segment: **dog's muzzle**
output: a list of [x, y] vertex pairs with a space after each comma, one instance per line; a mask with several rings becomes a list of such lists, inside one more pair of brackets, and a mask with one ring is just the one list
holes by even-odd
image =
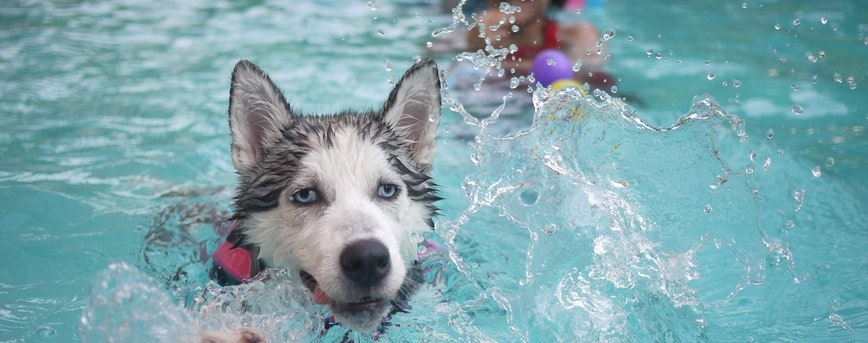
[[357, 241], [347, 246], [341, 253], [339, 259], [342, 273], [349, 280], [359, 289], [369, 289], [380, 284], [390, 272], [391, 266], [389, 252], [385, 245], [376, 240], [369, 239]]

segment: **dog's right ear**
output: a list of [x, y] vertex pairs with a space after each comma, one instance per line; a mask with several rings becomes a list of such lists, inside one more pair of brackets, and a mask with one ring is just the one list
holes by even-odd
[[279, 136], [288, 126], [291, 119], [291, 109], [281, 92], [266, 74], [254, 64], [246, 60], [241, 60], [236, 64], [232, 76], [229, 109], [229, 121], [232, 139], [231, 150], [232, 161], [237, 171], [246, 171], [260, 163], [264, 152], [263, 146], [273, 137]]

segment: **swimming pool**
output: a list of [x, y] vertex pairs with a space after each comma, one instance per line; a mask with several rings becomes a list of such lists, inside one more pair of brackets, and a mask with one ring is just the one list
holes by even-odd
[[[433, 239], [442, 243], [444, 254], [429, 261], [431, 283], [412, 300], [417, 311], [395, 316], [384, 337], [391, 341], [770, 341], [863, 341], [868, 335], [866, 272], [866, 152], [868, 14], [858, 1], [746, 1], [729, 3], [681, 1], [650, 7], [639, 2], [611, 1], [597, 24], [612, 29], [610, 71], [621, 79], [615, 94], [641, 100], [633, 110], [613, 100], [536, 93], [537, 115], [516, 109], [488, 124], [489, 109], [467, 106], [463, 117], [456, 102], [445, 106], [434, 175], [445, 199]], [[57, 342], [122, 338], [182, 337], [192, 326], [249, 325], [265, 328], [274, 339], [310, 339], [323, 314], [293, 311], [307, 306], [296, 288], [280, 288], [280, 273], [267, 285], [249, 285], [223, 292], [205, 284], [204, 253], [217, 243], [210, 221], [228, 208], [235, 177], [229, 158], [226, 118], [229, 75], [236, 60], [248, 57], [270, 72], [293, 104], [310, 113], [380, 105], [393, 82], [452, 17], [421, 1], [356, 1], [337, 11], [325, 2], [283, 4], [275, 2], [184, 1], [158, 6], [138, 1], [59, 3], [10, 2], [0, 5], [0, 134], [3, 268], [0, 274], [0, 341]], [[245, 301], [256, 303], [258, 314], [232, 314]], [[451, 64], [455, 53], [436, 56], [442, 67]], [[337, 329], [324, 339], [342, 339]]]

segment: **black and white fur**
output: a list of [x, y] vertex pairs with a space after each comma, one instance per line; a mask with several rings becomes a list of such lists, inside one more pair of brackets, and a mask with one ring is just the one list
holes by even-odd
[[338, 322], [354, 330], [366, 332], [376, 329], [395, 303], [403, 301], [414, 284], [413, 276], [421, 234], [432, 228], [438, 198], [430, 175], [435, 148], [435, 133], [440, 117], [440, 81], [438, 69], [432, 60], [421, 61], [410, 67], [391, 92], [380, 111], [357, 112], [347, 111], [331, 115], [303, 115], [295, 111], [267, 75], [250, 61], [242, 60], [236, 65], [232, 75], [229, 110], [232, 161], [239, 176], [234, 215], [240, 226], [229, 239], [253, 252], [260, 265], [291, 269], [319, 302], [328, 307]]

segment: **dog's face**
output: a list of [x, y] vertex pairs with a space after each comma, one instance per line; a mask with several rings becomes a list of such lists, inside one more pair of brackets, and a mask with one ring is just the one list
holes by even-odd
[[281, 93], [264, 72], [248, 61], [240, 61], [233, 72], [229, 116], [232, 138], [232, 159], [240, 178], [236, 200], [236, 218], [240, 220], [245, 245], [250, 246], [267, 265], [292, 269], [312, 292], [315, 302], [327, 306], [339, 322], [355, 330], [368, 331], [376, 328], [410, 282], [407, 272], [414, 267], [421, 233], [431, 228], [437, 197], [430, 176], [440, 109], [439, 77], [436, 65], [430, 61], [419, 62], [410, 68], [396, 86], [381, 111], [364, 113], [345, 112], [329, 116], [304, 116], [294, 112]]

